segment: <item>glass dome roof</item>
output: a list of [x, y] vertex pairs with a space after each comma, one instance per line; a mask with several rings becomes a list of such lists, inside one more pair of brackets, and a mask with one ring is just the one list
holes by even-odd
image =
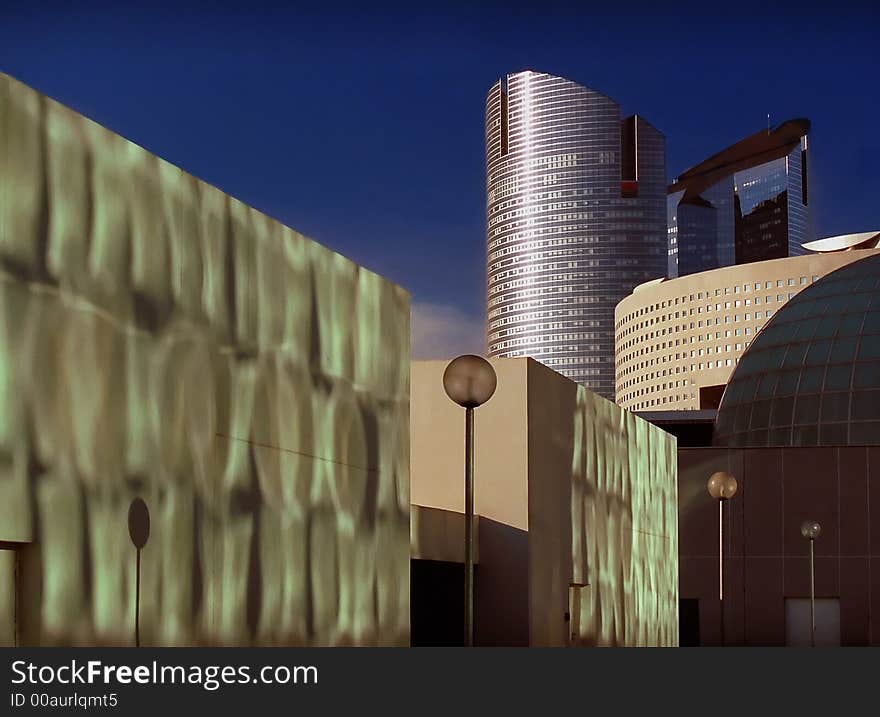
[[740, 360], [727, 385], [719, 407], [714, 436], [715, 446], [744, 446], [880, 445], [880, 254], [874, 254], [832, 272], [794, 296], [764, 327]]

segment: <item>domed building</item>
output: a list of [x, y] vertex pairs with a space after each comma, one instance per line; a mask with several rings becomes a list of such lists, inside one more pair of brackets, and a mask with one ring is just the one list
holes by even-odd
[[713, 441], [716, 446], [741, 447], [843, 445], [880, 445], [880, 254], [874, 254], [834, 271], [794, 296], [764, 327], [741, 358], [723, 394], [716, 421]]

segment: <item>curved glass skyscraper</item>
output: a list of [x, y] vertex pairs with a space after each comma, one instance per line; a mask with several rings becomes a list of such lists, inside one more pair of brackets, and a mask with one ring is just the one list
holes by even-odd
[[638, 115], [621, 120], [619, 106], [607, 96], [560, 77], [524, 70], [492, 85], [486, 105], [487, 201], [487, 322], [489, 355], [501, 357], [530, 356], [608, 398], [614, 397], [614, 307], [638, 284], [667, 274], [665, 137]]

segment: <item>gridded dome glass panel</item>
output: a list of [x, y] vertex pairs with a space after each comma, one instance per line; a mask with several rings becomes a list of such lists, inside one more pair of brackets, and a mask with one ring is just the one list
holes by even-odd
[[880, 253], [872, 255], [836, 270], [794, 296], [767, 324], [742, 356], [723, 394], [715, 426], [714, 445], [742, 446], [880, 445]]

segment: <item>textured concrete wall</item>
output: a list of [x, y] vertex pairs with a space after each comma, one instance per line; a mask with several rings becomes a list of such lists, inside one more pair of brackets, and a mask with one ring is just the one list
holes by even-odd
[[[529, 528], [532, 551], [530, 573], [532, 612], [532, 644], [559, 644], [565, 637], [564, 612], [570, 611], [569, 640], [576, 645], [613, 646], [673, 646], [678, 644], [678, 571], [676, 438], [536, 362], [529, 361]], [[568, 573], [571, 584], [563, 585], [558, 576]]]
[[572, 485], [572, 537], [573, 583], [588, 585], [579, 591], [571, 620], [577, 625], [575, 642], [601, 645], [678, 646], [678, 554], [676, 438], [671, 435], [579, 386], [577, 403], [571, 473]]
[[42, 644], [126, 644], [133, 641], [135, 554], [127, 533], [127, 510], [132, 497], [143, 496], [152, 511], [152, 532], [142, 558], [141, 637], [144, 644], [405, 644], [408, 640], [409, 600], [409, 310], [406, 292], [4, 75], [0, 75], [0, 541], [23, 543], [21, 641]]
[[[532, 645], [678, 645], [678, 570], [676, 438], [531, 359], [491, 359], [499, 380], [495, 396], [475, 412], [475, 511], [501, 526], [527, 532], [521, 551], [517, 540], [495, 542], [502, 550], [485, 543], [487, 532], [480, 528], [480, 566], [477, 572], [477, 619], [495, 623], [476, 627], [476, 634], [491, 635], [491, 644], [520, 644], [522, 624], [506, 624], [496, 598], [507, 591], [509, 601], [527, 600], [528, 642]], [[464, 412], [447, 398], [441, 385], [446, 360], [413, 363], [412, 458], [414, 503], [463, 512]], [[460, 542], [464, 537], [449, 530], [443, 537]], [[517, 570], [512, 569], [508, 556], [516, 552]], [[481, 607], [481, 595], [494, 597]], [[499, 561], [499, 569], [492, 571], [492, 560]]]

